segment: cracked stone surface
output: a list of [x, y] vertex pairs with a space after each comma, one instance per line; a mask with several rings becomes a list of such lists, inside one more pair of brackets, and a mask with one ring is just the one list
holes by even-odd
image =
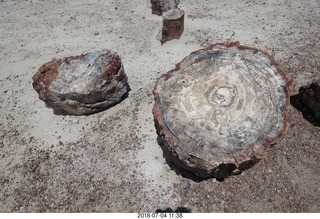
[[172, 154], [174, 160], [185, 168], [190, 170], [201, 177], [217, 177], [221, 178], [228, 175], [232, 171], [236, 169], [242, 170], [248, 162], [263, 158], [271, 144], [275, 143], [287, 130], [287, 122], [290, 92], [293, 83], [285, 74], [275, 62], [273, 58], [264, 52], [250, 47], [242, 46], [237, 42], [223, 44], [216, 44], [192, 53], [177, 64], [176, 68], [161, 76], [156, 85], [154, 92], [156, 102], [153, 111], [156, 123], [157, 131], [164, 144]]

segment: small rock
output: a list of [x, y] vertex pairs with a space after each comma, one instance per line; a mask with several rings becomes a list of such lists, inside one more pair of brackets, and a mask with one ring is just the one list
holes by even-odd
[[302, 103], [306, 105], [319, 124], [320, 124], [320, 80], [316, 81], [307, 86], [304, 86], [299, 89], [299, 95], [302, 101]]
[[151, 9], [152, 7], [152, 12], [153, 14], [162, 15], [161, 1], [159, 0], [151, 0], [151, 5], [152, 5]]
[[95, 30], [94, 35], [99, 35], [99, 33], [100, 32], [96, 31]]
[[189, 189], [191, 186], [192, 185], [188, 182], [186, 182], [184, 186], [184, 189]]

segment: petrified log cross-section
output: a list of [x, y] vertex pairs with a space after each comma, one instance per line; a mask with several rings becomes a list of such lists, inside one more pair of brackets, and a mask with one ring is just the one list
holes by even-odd
[[212, 177], [223, 178], [229, 176], [232, 172], [242, 170], [254, 161], [264, 157], [270, 145], [276, 142], [287, 131], [287, 111], [292, 83], [269, 55], [256, 49], [243, 46], [236, 42], [225, 44], [216, 44], [209, 47], [192, 53], [173, 69], [159, 78], [154, 89], [155, 103], [153, 110], [157, 132], [162, 142], [163, 148], [168, 152], [173, 162], [179, 167], [193, 172], [197, 175], [204, 178]]
[[38, 71], [33, 77], [33, 87], [39, 93], [39, 98], [45, 102], [47, 106], [54, 108], [56, 110], [61, 110], [68, 114], [79, 115], [94, 113], [105, 109], [121, 101], [123, 96], [128, 92], [127, 78], [120, 57], [115, 53], [107, 50], [99, 52], [92, 52], [78, 56], [73, 56], [57, 60], [53, 60], [41, 66]]

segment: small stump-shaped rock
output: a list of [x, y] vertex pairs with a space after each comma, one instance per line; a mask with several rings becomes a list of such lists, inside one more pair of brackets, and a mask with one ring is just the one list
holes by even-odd
[[275, 143], [287, 130], [287, 124], [288, 108], [292, 83], [270, 56], [263, 52], [253, 48], [240, 46], [238, 42], [224, 44], [216, 44], [204, 49], [192, 53], [173, 69], [159, 78], [154, 89], [155, 104], [153, 108], [156, 130], [165, 153], [179, 167], [191, 171], [200, 177], [205, 178], [213, 177], [222, 178], [243, 170], [265, 156], [270, 145]]
[[123, 97], [128, 91], [127, 77], [124, 70], [120, 57], [116, 54], [109, 51], [102, 51], [100, 52], [92, 52], [77, 56], [73, 56], [58, 60], [53, 60], [41, 66], [38, 71], [33, 77], [33, 87], [39, 93], [39, 98], [45, 102], [47, 106], [51, 107], [56, 110], [63, 110], [66, 114], [81, 115], [94, 113], [105, 109], [121, 101]]
[[162, 13], [161, 0], [151, 0], [151, 5], [152, 13], [158, 15], [162, 15]]
[[160, 40], [162, 44], [173, 39], [180, 39], [181, 36], [184, 30], [184, 16], [185, 14], [183, 10], [179, 9], [173, 9], [163, 13], [163, 20], [162, 35], [161, 40]]

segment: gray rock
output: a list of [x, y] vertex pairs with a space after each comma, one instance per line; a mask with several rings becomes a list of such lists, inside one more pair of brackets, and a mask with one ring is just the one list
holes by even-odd
[[57, 112], [61, 111], [66, 114], [79, 115], [90, 114], [104, 110], [121, 101], [129, 89], [127, 82], [127, 78], [120, 57], [115, 53], [108, 50], [97, 52], [91, 52], [77, 56], [72, 56], [57, 60], [55, 59], [42, 65], [33, 77], [33, 88], [39, 93], [39, 99], [43, 100], [48, 107], [52, 107]]

